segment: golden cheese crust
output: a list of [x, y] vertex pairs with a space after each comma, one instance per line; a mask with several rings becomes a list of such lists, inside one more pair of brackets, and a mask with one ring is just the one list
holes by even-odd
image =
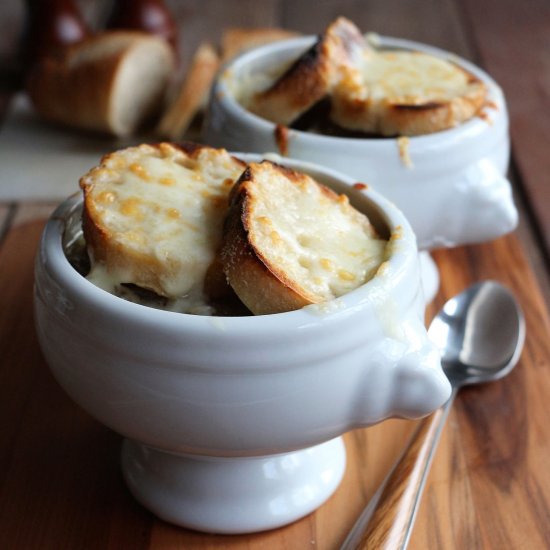
[[345, 129], [385, 136], [413, 136], [427, 134], [454, 127], [470, 119], [478, 113], [486, 102], [486, 85], [473, 75], [449, 61], [419, 52], [381, 52], [369, 53], [361, 70], [350, 70], [334, 89], [330, 117], [337, 124]]
[[194, 296], [199, 302], [202, 298], [206, 274], [215, 260], [222, 238], [222, 228], [230, 190], [245, 168], [245, 164], [223, 150], [192, 144], [177, 145], [163, 143], [156, 145], [141, 145], [106, 155], [98, 166], [81, 178], [80, 185], [84, 193], [83, 230], [92, 263], [91, 279], [107, 276], [113, 284], [130, 283], [153, 291], [159, 295], [174, 299], [184, 296]]
[[308, 176], [268, 161], [246, 164], [223, 150], [190, 143], [179, 145], [160, 143], [129, 148], [104, 156], [100, 164], [80, 179], [84, 197], [82, 224], [91, 263], [90, 280], [110, 292], [119, 293], [122, 285], [131, 284], [178, 303], [178, 310], [190, 313], [211, 314], [214, 302], [236, 297], [255, 315], [289, 311], [336, 298], [360, 286], [374, 276], [385, 259], [387, 241], [380, 238], [366, 216], [351, 206], [346, 195], [339, 195]]
[[379, 238], [366, 217], [351, 206], [345, 195], [338, 195], [308, 176], [265, 161], [259, 164], [251, 163], [236, 184], [232, 192], [230, 208], [226, 219], [221, 257], [229, 284], [243, 303], [255, 314], [269, 314], [295, 310], [311, 304], [333, 299], [363, 284], [372, 277], [384, 258], [386, 242]]

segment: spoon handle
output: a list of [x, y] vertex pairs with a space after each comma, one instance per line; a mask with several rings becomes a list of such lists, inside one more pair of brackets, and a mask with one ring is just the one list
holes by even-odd
[[456, 394], [456, 388], [446, 404], [421, 422], [412, 437], [406, 449], [360, 517], [341, 547], [341, 550], [362, 549], [375, 550], [404, 550], [407, 546], [421, 495], [435, 450], [453, 400]]

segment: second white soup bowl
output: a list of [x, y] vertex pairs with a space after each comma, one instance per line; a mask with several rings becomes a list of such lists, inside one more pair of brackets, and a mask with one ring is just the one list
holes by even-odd
[[[505, 175], [509, 160], [510, 146], [507, 109], [502, 91], [492, 78], [480, 68], [453, 54], [424, 44], [396, 38], [379, 37], [380, 47], [418, 51], [449, 59], [481, 79], [488, 88], [488, 103], [482, 118], [476, 117], [456, 127], [427, 135], [411, 137], [406, 144], [393, 138], [355, 138], [330, 136], [289, 129], [286, 139], [289, 157], [318, 163], [347, 174], [356, 181], [367, 183], [396, 203], [406, 216], [417, 235], [419, 248], [423, 250], [441, 247], [448, 247], [490, 240], [512, 231], [516, 227], [518, 215], [512, 199], [511, 186]], [[279, 150], [275, 124], [248, 111], [239, 101], [247, 88], [267, 85], [271, 74], [298, 57], [313, 44], [315, 37], [306, 37], [266, 45], [243, 54], [227, 65], [215, 82], [204, 127], [204, 142], [229, 149], [263, 153]], [[412, 163], [405, 162], [407, 154]]]

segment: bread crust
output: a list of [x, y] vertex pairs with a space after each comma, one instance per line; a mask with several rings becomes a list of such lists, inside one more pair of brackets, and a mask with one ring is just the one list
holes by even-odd
[[188, 129], [193, 119], [207, 103], [211, 86], [220, 65], [220, 59], [214, 47], [209, 42], [200, 45], [194, 56], [189, 69], [174, 100], [161, 119], [157, 127], [157, 133], [163, 138], [174, 140], [180, 138]]
[[[169, 76], [175, 65], [174, 55], [169, 45], [162, 39], [146, 33], [125, 31], [113, 31], [99, 34], [66, 49], [58, 56], [44, 58], [31, 72], [27, 85], [27, 91], [36, 111], [46, 119], [69, 126], [123, 136], [132, 133], [142, 121], [160, 106]], [[121, 122], [115, 101], [115, 93], [124, 63], [136, 48], [145, 46], [154, 52], [155, 64], [159, 62], [164, 69], [163, 74], [151, 87], [151, 96], [142, 112], [136, 113], [131, 125]]]
[[328, 94], [338, 79], [341, 68], [347, 64], [355, 62], [354, 57], [365, 45], [364, 39], [355, 25], [347, 19], [340, 17], [329, 26], [312, 47], [293, 63], [275, 83], [265, 91], [255, 94], [249, 107], [256, 114], [279, 124], [289, 125]]

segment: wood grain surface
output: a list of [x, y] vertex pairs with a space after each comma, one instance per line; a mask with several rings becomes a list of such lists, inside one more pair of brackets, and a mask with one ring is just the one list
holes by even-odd
[[414, 521], [419, 498], [428, 473], [431, 460], [453, 399], [454, 392], [446, 405], [420, 421], [400, 457], [394, 464], [380, 488], [380, 492], [373, 497], [374, 506], [362, 533], [358, 546], [361, 550], [379, 549], [384, 550], [403, 549], [407, 544]]
[[[319, 511], [285, 528], [261, 534], [229, 537], [206, 535], [177, 528], [157, 520], [132, 500], [123, 484], [118, 467], [119, 437], [90, 418], [68, 399], [51, 376], [41, 356], [33, 330], [32, 303], [32, 264], [43, 221], [34, 217], [41, 211], [35, 205], [19, 207], [1, 249], [0, 344], [2, 351], [0, 417], [0, 531], [13, 548], [310, 548], [336, 549], [399, 454], [414, 423], [396, 420], [345, 435], [349, 461], [344, 481], [333, 497]], [[437, 305], [476, 279], [496, 278], [513, 288], [526, 314], [528, 335], [525, 351], [517, 369], [505, 380], [487, 386], [462, 390], [452, 411], [432, 468], [409, 548], [523, 548], [527, 536], [534, 548], [543, 548], [550, 536], [550, 523], [547, 518], [550, 490], [545, 466], [550, 450], [550, 429], [546, 421], [546, 404], [550, 389], [550, 373], [548, 347], [549, 316], [516, 237], [507, 237], [486, 245], [437, 252], [436, 257], [443, 279]]]
[[[175, 0], [168, 2], [180, 23], [183, 66], [204, 39], [218, 41], [222, 29], [229, 26], [281, 26], [302, 32], [315, 33], [333, 17], [342, 14], [352, 18], [362, 29], [418, 40], [451, 50], [487, 67], [501, 83], [508, 98], [512, 120], [515, 196], [522, 215], [518, 234], [480, 245], [438, 251], [433, 255], [441, 272], [441, 289], [429, 311], [428, 318], [450, 297], [476, 280], [495, 279], [510, 287], [521, 303], [527, 320], [527, 341], [519, 364], [509, 377], [497, 383], [461, 390], [450, 414], [430, 474], [409, 546], [412, 550], [513, 549], [544, 549], [550, 545], [550, 478], [547, 465], [550, 454], [550, 424], [547, 411], [550, 392], [550, 361], [548, 297], [548, 229], [550, 156], [547, 151], [550, 122], [548, 73], [539, 69], [548, 65], [550, 17], [547, 1], [531, 0], [519, 3], [491, 0], [390, 0], [386, 2], [342, 0], [241, 0]], [[33, 263], [39, 235], [53, 204], [0, 204], [0, 505], [0, 547], [12, 549], [254, 549], [336, 549], [401, 452], [417, 423], [393, 419], [368, 429], [352, 431], [344, 436], [349, 460], [343, 482], [332, 498], [315, 513], [282, 529], [248, 536], [212, 536], [181, 529], [158, 520], [134, 501], [124, 486], [118, 464], [120, 438], [75, 406], [54, 381], [40, 353], [34, 331], [32, 301]], [[22, 10], [18, 1], [0, 2], [0, 20], [7, 30], [0, 39], [0, 58], [12, 47]], [[90, 18], [98, 16], [104, 3], [81, 2]]]
[[465, 16], [473, 34], [478, 59], [503, 88], [507, 98], [510, 113], [515, 164], [520, 175], [546, 250], [550, 250], [550, 176], [548, 156], [544, 151], [544, 144], [550, 143], [550, 128], [546, 114], [550, 105], [550, 3], [545, 0], [531, 0], [520, 5], [512, 0], [484, 0], [481, 4], [475, 0], [465, 0]]

